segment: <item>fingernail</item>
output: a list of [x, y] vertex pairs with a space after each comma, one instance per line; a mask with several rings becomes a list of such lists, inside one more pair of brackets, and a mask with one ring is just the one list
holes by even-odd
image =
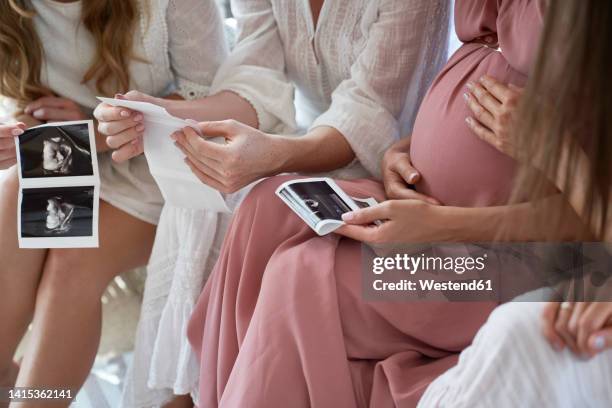
[[487, 76], [485, 76], [487, 75], [483, 76], [480, 78], [480, 82], [483, 84], [489, 83], [487, 82], [489, 81]]
[[470, 82], [467, 83], [466, 87], [471, 91], [474, 87], [474, 83], [470, 81]]
[[173, 132], [170, 136], [171, 140], [175, 141], [175, 143], [177, 139], [177, 135], [174, 133]]
[[410, 185], [411, 184], [415, 184], [417, 180], [418, 176], [418, 173], [412, 173], [409, 177], [408, 181]]
[[19, 136], [23, 134], [24, 132], [24, 130], [17, 128], [18, 129], [13, 129], [12, 131], [12, 135], [15, 136]]
[[136, 128], [135, 128], [137, 132], [141, 132], [144, 131], [145, 127], [143, 124], [139, 124], [141, 125], [136, 126]]
[[35, 111], [32, 115], [33, 116], [36, 118], [40, 118], [42, 116], [42, 112], [39, 110]]
[[463, 97], [465, 101], [469, 101], [470, 97], [468, 93], [464, 93], [463, 96]]
[[473, 123], [473, 121], [471, 117], [467, 117], [465, 120], [467, 124], [471, 126]]
[[115, 94], [115, 99], [120, 99], [124, 97], [124, 95], [120, 93], [116, 93], [118, 94]]
[[143, 120], [144, 118], [145, 117], [141, 114], [137, 114], [134, 118], [134, 120], [138, 122]]
[[342, 215], [342, 220], [345, 221], [352, 221], [355, 217], [355, 216], [354, 212], [347, 212]]
[[131, 116], [131, 112], [127, 111], [123, 110], [125, 111], [121, 111], [120, 114], [122, 117], [126, 117], [126, 118]]
[[601, 335], [596, 337], [591, 341], [591, 345], [593, 349], [598, 350], [603, 350], [606, 346], [606, 339]]

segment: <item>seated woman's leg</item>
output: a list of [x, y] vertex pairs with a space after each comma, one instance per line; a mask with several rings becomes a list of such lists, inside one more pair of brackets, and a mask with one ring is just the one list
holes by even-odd
[[50, 250], [44, 265], [41, 282], [38, 288], [31, 340], [16, 385], [24, 387], [30, 386], [65, 387], [80, 388], [88, 375], [98, 347], [101, 327], [101, 296], [112, 279], [121, 273], [145, 264], [148, 258], [154, 238], [155, 226], [139, 220], [102, 201], [100, 207], [100, 247], [93, 249], [74, 249]]
[[612, 389], [610, 385], [612, 369], [612, 352], [603, 353], [589, 360], [582, 360], [567, 349], [561, 352], [555, 351], [542, 334], [541, 321], [544, 303], [512, 302], [498, 307], [478, 333], [472, 345], [460, 354], [459, 363], [431, 384], [420, 403], [420, 407], [452, 406], [457, 407], [487, 407], [546, 406], [565, 407], [588, 406], [607, 406], [612, 399]]
[[0, 186], [0, 258], [0, 321], [2, 325], [0, 332], [0, 387], [12, 387], [17, 375], [13, 360], [14, 354], [31, 320], [34, 308], [36, 292], [47, 250], [22, 250], [18, 248], [17, 231], [17, 200], [19, 189], [17, 168], [13, 167], [3, 177]]
[[[361, 244], [334, 236], [318, 237], [279, 200], [271, 198], [277, 186], [288, 178], [278, 178], [261, 183], [245, 201], [236, 216], [226, 240], [220, 260], [201, 298], [190, 328], [190, 338], [201, 355], [200, 405], [205, 406], [239, 407], [247, 402], [252, 406], [289, 406], [340, 407], [371, 406], [415, 405], [426, 384], [456, 361], [456, 354], [467, 345], [492, 308], [491, 304], [438, 304], [364, 303], [361, 297]], [[371, 181], [363, 180], [356, 182], [342, 182], [342, 186], [349, 194], [382, 198], [381, 186]], [[414, 379], [402, 388], [402, 380], [408, 376]]]

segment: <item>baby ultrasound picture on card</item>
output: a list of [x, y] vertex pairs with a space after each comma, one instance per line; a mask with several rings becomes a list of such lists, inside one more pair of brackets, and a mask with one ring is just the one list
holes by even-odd
[[68, 125], [39, 127], [32, 129], [20, 138], [21, 173], [23, 178], [93, 176], [92, 149], [90, 142], [88, 125], [85, 123]]
[[29, 129], [20, 136], [16, 143], [20, 186], [18, 201], [18, 236], [20, 248], [78, 248], [98, 246], [99, 179], [93, 127], [93, 122], [89, 121], [52, 123]]
[[93, 225], [95, 190], [94, 186], [85, 186], [81, 187], [23, 189], [21, 212], [21, 237], [85, 237], [93, 235]]

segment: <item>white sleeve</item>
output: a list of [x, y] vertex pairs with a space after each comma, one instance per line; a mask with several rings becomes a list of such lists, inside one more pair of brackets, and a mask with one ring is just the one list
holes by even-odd
[[177, 93], [186, 99], [194, 99], [204, 97], [209, 95], [211, 85], [217, 70], [227, 55], [227, 45], [223, 29], [223, 21], [217, 6], [214, 0], [169, 0], [166, 17], [168, 31], [169, 53], [171, 69], [176, 78]]
[[[366, 45], [351, 68], [351, 77], [340, 84], [333, 93], [331, 106], [327, 111], [317, 118], [311, 128], [326, 126], [335, 128], [347, 139], [361, 164], [373, 175], [377, 176], [381, 174], [381, 163], [384, 152], [400, 137], [400, 118], [409, 96], [408, 102], [418, 107], [425, 92], [440, 65], [425, 67], [424, 54], [428, 53], [428, 33], [432, 29], [427, 25], [435, 25], [437, 29], [447, 33], [448, 21], [439, 18], [439, 9], [445, 7], [440, 0], [381, 0], [378, 6], [378, 18], [370, 27]], [[436, 53], [446, 55], [446, 47], [437, 47]], [[431, 70], [432, 74], [423, 76], [423, 69]]]
[[213, 83], [212, 92], [231, 91], [241, 96], [253, 106], [257, 114], [260, 129], [269, 132], [289, 132], [295, 130], [294, 87], [286, 75], [284, 51], [273, 10], [269, 0], [232, 0], [232, 10], [237, 21], [238, 31], [236, 46], [219, 70]]

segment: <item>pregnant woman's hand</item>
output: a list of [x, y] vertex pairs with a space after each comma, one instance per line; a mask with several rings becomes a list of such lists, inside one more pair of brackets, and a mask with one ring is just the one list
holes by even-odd
[[[279, 142], [283, 138], [272, 136], [234, 120], [215, 122], [203, 122], [198, 125], [201, 136], [193, 128], [187, 128], [173, 134], [172, 138], [178, 147], [186, 156], [185, 160], [195, 175], [204, 183], [224, 193], [233, 193], [257, 180], [277, 173], [284, 157]], [[225, 143], [216, 143], [206, 139], [220, 137], [225, 139]]]
[[412, 187], [420, 180], [420, 174], [412, 165], [410, 158], [410, 138], [404, 138], [388, 149], [383, 158], [382, 172], [386, 195], [390, 199], [415, 199], [424, 201], [438, 206], [439, 202], [433, 198], [427, 196], [416, 192]]
[[24, 110], [25, 113], [42, 122], [69, 121], [75, 121], [87, 119], [87, 116], [75, 102], [66, 98], [51, 96], [45, 96], [47, 97], [42, 97], [27, 105]]
[[[335, 232], [339, 234], [358, 241], [376, 245], [393, 244], [401, 244], [439, 242], [452, 240], [453, 228], [439, 216], [445, 211], [445, 207], [429, 204], [421, 200], [409, 199], [407, 200], [390, 200], [369, 208], [360, 209], [343, 215], [343, 221], [347, 224]], [[378, 224], [373, 224], [377, 221], [382, 221]]]
[[612, 302], [551, 302], [546, 305], [543, 315], [543, 329], [544, 335], [556, 350], [560, 351], [567, 347], [573, 352], [584, 357], [590, 357], [612, 348]]
[[467, 85], [468, 90], [464, 96], [468, 105], [474, 116], [466, 118], [466, 123], [477, 136], [511, 157], [516, 158], [516, 149], [515, 136], [512, 131], [515, 120], [515, 115], [523, 90], [513, 85], [506, 86], [489, 76], [483, 76], [477, 83], [471, 82]]
[[26, 128], [25, 124], [20, 122], [15, 124], [8, 124], [0, 123], [0, 170], [6, 169], [12, 166], [16, 163], [16, 157], [15, 138], [23, 134]]
[[[98, 132], [105, 137], [104, 141], [107, 147], [113, 151], [112, 156], [113, 160], [119, 163], [124, 162], [143, 153], [143, 136], [145, 128], [143, 122], [144, 116], [139, 112], [121, 107], [116, 107], [103, 103], [96, 107], [94, 111], [94, 116], [98, 121]], [[124, 95], [116, 95], [116, 98], [137, 101], [147, 102], [163, 106], [164, 100], [157, 98], [135, 91], [131, 91]]]

